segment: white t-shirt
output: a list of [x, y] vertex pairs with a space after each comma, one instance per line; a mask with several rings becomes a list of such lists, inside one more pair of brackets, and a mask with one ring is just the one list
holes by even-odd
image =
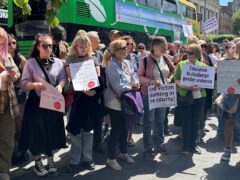
[[[169, 68], [166, 62], [163, 57], [162, 55], [160, 58], [156, 58], [155, 56], [155, 60], [156, 60], [161, 71], [165, 82], [166, 83], [167, 78], [170, 72]], [[161, 84], [163, 84], [161, 76], [159, 71], [158, 68], [154, 62], [153, 61], [154, 65], [154, 69], [153, 76], [155, 80], [159, 80]]]

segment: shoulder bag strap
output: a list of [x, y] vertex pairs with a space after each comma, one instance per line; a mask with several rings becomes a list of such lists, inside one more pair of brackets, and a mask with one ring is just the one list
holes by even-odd
[[38, 58], [39, 57], [35, 57], [36, 60], [38, 64], [43, 72], [48, 83], [51, 84], [50, 80], [44, 68], [40, 62]]
[[162, 72], [160, 69], [160, 68], [156, 60], [154, 58], [153, 60], [159, 71], [163, 84], [165, 84], [165, 83]]

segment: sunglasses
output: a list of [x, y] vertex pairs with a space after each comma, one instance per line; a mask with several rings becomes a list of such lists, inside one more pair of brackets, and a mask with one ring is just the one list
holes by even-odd
[[229, 49], [233, 46], [226, 46], [225, 49]]
[[203, 44], [202, 46], [201, 44], [201, 48], [207, 48], [207, 45]]
[[194, 55], [194, 53], [192, 52], [185, 52], [189, 55]]
[[15, 45], [16, 45], [16, 42], [14, 41], [11, 42], [10, 43], [9, 41], [8, 46]]
[[132, 43], [126, 43], [127, 46], [132, 45], [134, 44]]
[[48, 49], [48, 48], [52, 49], [52, 44], [43, 44], [40, 46], [44, 49]]
[[126, 50], [127, 47], [125, 46], [123, 47], [116, 49], [118, 50]]

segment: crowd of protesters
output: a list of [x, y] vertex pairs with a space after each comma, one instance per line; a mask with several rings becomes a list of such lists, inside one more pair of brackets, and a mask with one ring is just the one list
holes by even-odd
[[[107, 166], [114, 170], [118, 171], [122, 169], [121, 165], [117, 162], [117, 158], [121, 159], [128, 163], [135, 163], [134, 158], [128, 154], [128, 148], [135, 144], [132, 134], [135, 125], [143, 126], [143, 148], [145, 157], [153, 157], [158, 153], [168, 155], [168, 146], [164, 142], [164, 137], [171, 134], [168, 125], [168, 114], [171, 110], [174, 114], [174, 124], [183, 128], [178, 138], [182, 139], [182, 153], [186, 155], [194, 153], [201, 154], [198, 145], [202, 143], [204, 135], [209, 131], [205, 126], [208, 112], [214, 110], [214, 101], [217, 97], [216, 84], [214, 89], [207, 89], [201, 88], [197, 85], [191, 86], [185, 86], [180, 83], [184, 64], [190, 64], [201, 66], [211, 66], [217, 68], [219, 61], [239, 60], [240, 54], [240, 42], [239, 37], [232, 41], [225, 39], [222, 45], [224, 51], [220, 52], [218, 43], [209, 43], [194, 36], [189, 36], [185, 46], [181, 41], [167, 42], [164, 36], [152, 36], [149, 40], [149, 44], [140, 43], [136, 45], [134, 38], [129, 35], [123, 35], [119, 30], [111, 30], [109, 36], [110, 44], [106, 47], [101, 47], [98, 32], [79, 30], [71, 43], [70, 48], [65, 40], [66, 32], [62, 26], [52, 27], [49, 34], [40, 34], [36, 35], [30, 54], [27, 60], [18, 50], [16, 37], [0, 27], [0, 159], [0, 179], [9, 179], [8, 172], [11, 166], [27, 159], [28, 151], [32, 154], [35, 162], [34, 171], [38, 177], [56, 173], [58, 169], [54, 161], [54, 154], [57, 150], [67, 147], [67, 140], [71, 141], [67, 170], [70, 174], [75, 171], [80, 163], [87, 169], [91, 170], [95, 168], [93, 156], [93, 151], [103, 154], [107, 152]], [[162, 107], [149, 110], [148, 85], [160, 86], [171, 82], [176, 83], [179, 98], [190, 98], [192, 103], [180, 104], [176, 107]], [[71, 64], [82, 62], [93, 60], [100, 86], [88, 90], [78, 91], [74, 90], [70, 68]], [[224, 134], [225, 145], [223, 154], [221, 158], [224, 162], [230, 160], [232, 143], [234, 134], [234, 125], [240, 119], [240, 105], [236, 113], [223, 112], [219, 117], [219, 134]], [[66, 105], [67, 124], [64, 128], [64, 114], [59, 112], [39, 107], [41, 92], [47, 90], [42, 79], [64, 94]], [[107, 149], [103, 148], [102, 139], [105, 135], [107, 143]], [[43, 157], [48, 158], [46, 167], [42, 161]], [[135, 105], [137, 110], [131, 107], [131, 103]], [[120, 154], [116, 155], [118, 145]], [[150, 52], [146, 49], [150, 46]], [[240, 86], [240, 76], [238, 82]]]

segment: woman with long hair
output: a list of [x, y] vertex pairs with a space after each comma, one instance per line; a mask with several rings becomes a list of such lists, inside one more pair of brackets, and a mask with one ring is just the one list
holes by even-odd
[[93, 135], [94, 120], [98, 119], [100, 120], [101, 111], [100, 100], [103, 86], [102, 88], [100, 77], [100, 67], [97, 60], [93, 55], [91, 43], [85, 31], [81, 30], [75, 37], [70, 48], [70, 51], [66, 60], [66, 71], [69, 79], [72, 81], [72, 78], [69, 65], [72, 64], [87, 61], [93, 61], [95, 66], [96, 71], [100, 82], [100, 86], [89, 90], [78, 91], [74, 90], [75, 94], [74, 98], [70, 112], [69, 119], [66, 129], [70, 133], [71, 145], [68, 170], [69, 173], [73, 172], [79, 163], [82, 163], [86, 169], [92, 170], [96, 167], [92, 157]]
[[[19, 151], [18, 149], [19, 139], [22, 121], [23, 115], [24, 107], [26, 100], [26, 92], [25, 92], [20, 88], [20, 84], [18, 80], [17, 82], [14, 83], [14, 87], [15, 91], [18, 101], [20, 109], [20, 117], [19, 115], [17, 119], [16, 117], [16, 124], [15, 141], [15, 145], [13, 154], [12, 159], [12, 164], [17, 164], [27, 160], [27, 155], [26, 151]], [[24, 56], [19, 52], [19, 49], [17, 43], [17, 38], [12, 34], [8, 34], [8, 51], [11, 56], [12, 56], [14, 61], [18, 68], [20, 72], [21, 75], [23, 70], [25, 63], [26, 65], [26, 60]]]
[[11, 166], [11, 159], [14, 147], [15, 122], [15, 118], [17, 118], [20, 114], [20, 112], [15, 92], [13, 83], [17, 81], [21, 77], [17, 67], [12, 58], [8, 53], [8, 36], [5, 30], [0, 27], [0, 88], [0, 144], [0, 179], [9, 179], [8, 171]]
[[[39, 107], [40, 100], [40, 96], [42, 91], [47, 90], [43, 82], [40, 81], [44, 80], [54, 87], [61, 93], [64, 86], [66, 82], [66, 77], [63, 62], [57, 58], [53, 58], [52, 53], [52, 39], [49, 35], [45, 34], [38, 34], [36, 37], [30, 53], [30, 58], [25, 65], [22, 76], [21, 81], [21, 88], [27, 91], [30, 91], [25, 107], [21, 132], [20, 143], [20, 148], [24, 150], [28, 148], [34, 157], [35, 163], [34, 171], [37, 176], [44, 176], [48, 174], [55, 173], [57, 172], [57, 168], [54, 162], [53, 155], [54, 157], [54, 150], [66, 147], [66, 141], [64, 128], [63, 113]], [[42, 162], [42, 154], [47, 155], [47, 166], [45, 167]]]

